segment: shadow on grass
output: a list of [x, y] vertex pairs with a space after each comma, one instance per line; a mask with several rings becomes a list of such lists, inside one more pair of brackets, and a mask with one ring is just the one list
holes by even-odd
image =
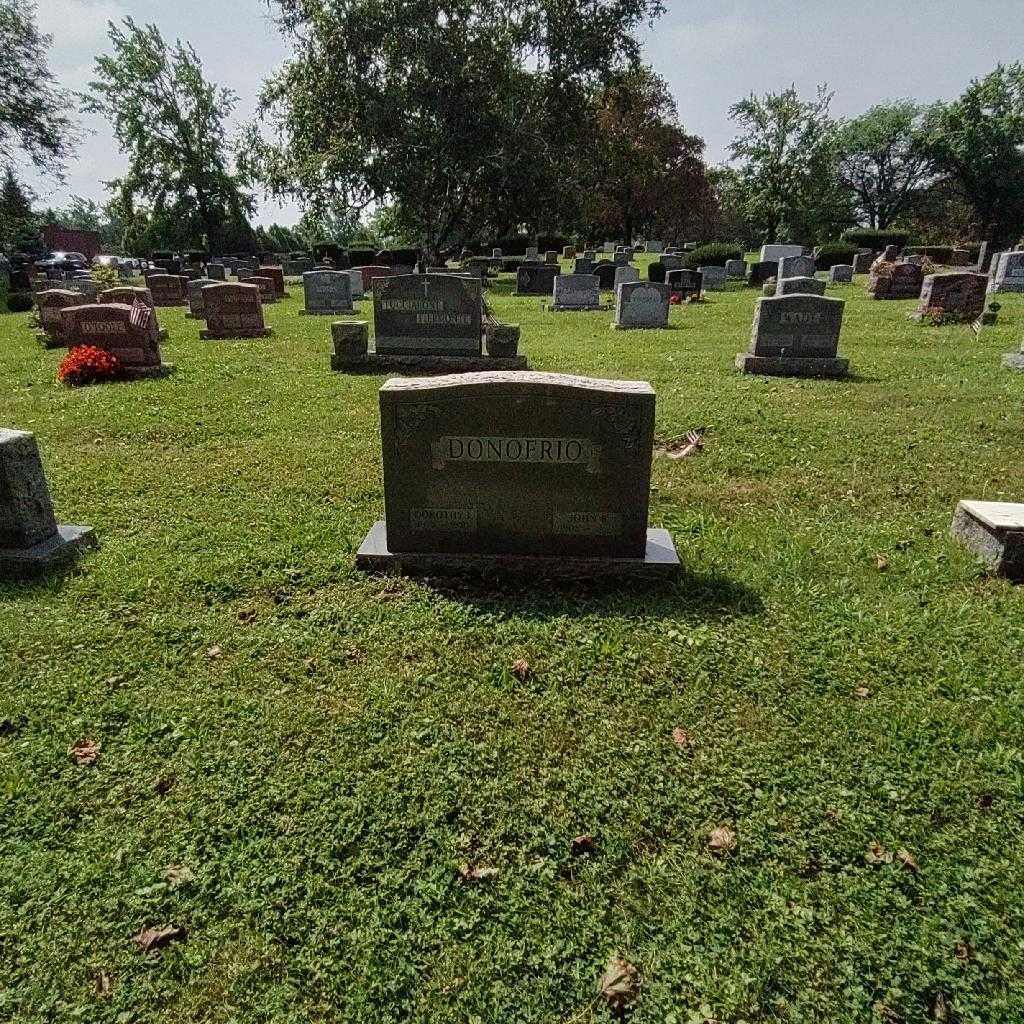
[[757, 615], [763, 608], [763, 602], [757, 593], [741, 583], [716, 573], [693, 573], [684, 567], [680, 575], [671, 580], [644, 581], [633, 578], [564, 579], [529, 577], [501, 577], [474, 575], [445, 577], [419, 576], [419, 582], [441, 596], [482, 611], [500, 611], [539, 619], [612, 615], [639, 615], [645, 618], [700, 621], [728, 617]]

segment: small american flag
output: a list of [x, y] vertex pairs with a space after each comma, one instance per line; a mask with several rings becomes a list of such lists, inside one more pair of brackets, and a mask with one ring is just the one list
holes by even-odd
[[152, 314], [151, 309], [137, 297], [133, 301], [130, 313], [130, 322], [133, 327], [142, 330], [146, 329], [149, 325]]

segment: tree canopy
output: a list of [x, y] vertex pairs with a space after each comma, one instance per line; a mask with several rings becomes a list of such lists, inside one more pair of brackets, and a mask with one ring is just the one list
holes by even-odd
[[237, 246], [251, 234], [246, 218], [253, 205], [231, 169], [225, 121], [238, 99], [230, 90], [215, 86], [204, 78], [201, 63], [193, 48], [180, 42], [169, 48], [155, 25], [139, 26], [129, 17], [119, 26], [111, 23], [108, 30], [114, 53], [97, 57], [85, 109], [108, 116], [129, 165], [126, 175], [108, 185], [123, 196], [123, 205], [133, 208], [137, 199], [147, 200], [172, 245], [199, 244], [204, 237], [215, 251]]

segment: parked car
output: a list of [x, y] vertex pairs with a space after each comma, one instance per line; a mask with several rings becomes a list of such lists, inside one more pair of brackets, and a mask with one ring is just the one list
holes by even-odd
[[64, 272], [76, 270], [87, 270], [89, 266], [89, 260], [81, 253], [75, 252], [57, 251], [40, 260], [36, 261], [35, 265], [36, 269], [44, 272], [57, 270]]

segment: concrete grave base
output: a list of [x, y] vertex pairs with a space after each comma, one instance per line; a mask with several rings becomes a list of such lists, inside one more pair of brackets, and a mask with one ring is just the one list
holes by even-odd
[[374, 524], [357, 552], [356, 565], [358, 569], [371, 572], [397, 572], [410, 575], [476, 575], [505, 574], [526, 575], [545, 578], [633, 578], [653, 581], [671, 579], [681, 572], [681, 564], [670, 534], [665, 529], [648, 529], [645, 558], [586, 557], [572, 556], [528, 556], [516, 554], [486, 555], [439, 553], [395, 553], [388, 550], [386, 523], [381, 520]]
[[498, 358], [487, 356], [459, 356], [398, 354], [367, 352], [355, 358], [343, 358], [334, 353], [331, 358], [331, 370], [352, 373], [376, 373], [394, 371], [441, 373], [460, 373], [484, 371], [530, 370], [526, 356], [520, 355], [508, 358]]
[[613, 323], [610, 325], [613, 330], [632, 331], [664, 330], [669, 328], [669, 323], [657, 324], [621, 324]]
[[1017, 371], [1024, 371], [1024, 351], [1020, 352], [1008, 353], [1003, 356], [1002, 364], [1005, 368]]
[[264, 329], [253, 331], [240, 331], [218, 332], [212, 331], [208, 329], [200, 331], [200, 336], [201, 340], [238, 340], [268, 337], [274, 334], [270, 328], [262, 328]]
[[354, 309], [354, 305], [347, 308], [327, 309], [319, 309], [313, 310], [303, 309], [299, 311], [299, 315], [306, 316], [330, 316], [349, 315], [358, 311]]
[[951, 527], [951, 535], [976, 555], [995, 572], [1017, 582], [1024, 582], [1024, 504], [978, 501], [960, 501], [957, 507]]
[[611, 304], [602, 304], [587, 306], [563, 306], [551, 304], [543, 304], [543, 309], [548, 312], [602, 312], [609, 311], [613, 308]]
[[774, 376], [825, 378], [842, 378], [848, 374], [849, 360], [842, 358], [785, 357], [754, 356], [748, 353], [741, 353], [736, 356], [735, 366], [745, 373]]
[[176, 368], [174, 364], [161, 364], [157, 366], [122, 366], [120, 372], [120, 379], [131, 381], [142, 379], [153, 379], [165, 377], [174, 372]]
[[84, 548], [98, 545], [92, 527], [59, 524], [56, 535], [30, 548], [20, 549], [0, 548], [0, 578], [24, 577], [42, 573], [74, 560]]

